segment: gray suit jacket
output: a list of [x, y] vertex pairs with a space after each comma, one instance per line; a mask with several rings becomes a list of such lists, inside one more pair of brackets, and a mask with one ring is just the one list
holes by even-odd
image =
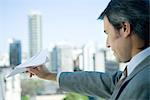
[[60, 74], [59, 81], [60, 88], [61, 88], [66, 91], [81, 93], [82, 94], [92, 96], [97, 96], [106, 98], [112, 100], [150, 100], [150, 56], [149, 56], [144, 60], [142, 61], [124, 81], [121, 86], [117, 87], [116, 85], [119, 80], [121, 76], [121, 72], [116, 72], [110, 75], [110, 74], [98, 72], [73, 72], [75, 73], [69, 72], [64, 72]]

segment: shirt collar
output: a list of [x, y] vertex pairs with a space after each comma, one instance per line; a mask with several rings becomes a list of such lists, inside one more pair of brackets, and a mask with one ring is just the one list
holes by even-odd
[[134, 69], [135, 69], [137, 65], [143, 61], [146, 57], [150, 55], [150, 47], [147, 48], [140, 52], [132, 58], [128, 64], [127, 68], [128, 74], [129, 76], [131, 74]]

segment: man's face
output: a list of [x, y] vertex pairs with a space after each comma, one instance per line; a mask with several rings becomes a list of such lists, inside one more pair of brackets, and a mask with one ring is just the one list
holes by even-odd
[[126, 62], [130, 60], [131, 56], [131, 45], [130, 38], [125, 36], [124, 34], [125, 34], [123, 29], [122, 28], [118, 30], [115, 29], [109, 21], [107, 17], [105, 15], [104, 20], [104, 31], [107, 35], [107, 42], [106, 40], [107, 44], [106, 42], [108, 48], [112, 47], [111, 48], [114, 53], [114, 54], [118, 61], [122, 62]]

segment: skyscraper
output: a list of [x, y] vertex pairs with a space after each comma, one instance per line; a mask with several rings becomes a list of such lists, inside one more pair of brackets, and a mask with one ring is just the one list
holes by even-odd
[[62, 70], [60, 71], [73, 71], [73, 51], [72, 47], [71, 47], [68, 45], [58, 45], [55, 47], [54, 48], [52, 52], [52, 57], [51, 55], [52, 59], [51, 57], [52, 63], [52, 68], [53, 66], [52, 71], [57, 72], [59, 68], [60, 69]]
[[42, 49], [42, 32], [41, 17], [41, 13], [38, 11], [31, 11], [28, 16], [29, 20], [29, 56], [31, 57], [37, 53]]
[[53, 72], [57, 72], [58, 67], [61, 67], [57, 64], [59, 64], [59, 58], [61, 57], [58, 56], [60, 52], [59, 53], [59, 48], [55, 46], [52, 51], [51, 54], [51, 63], [52, 61], [51, 65], [52, 63], [51, 70]]
[[86, 71], [94, 71], [94, 59], [93, 58], [96, 51], [96, 47], [97, 48], [95, 43], [94, 42], [91, 42], [87, 43], [85, 46], [84, 44], [83, 51], [83, 70]]
[[10, 42], [9, 47], [10, 45], [9, 49], [9, 53], [10, 65], [11, 66], [13, 67], [21, 63], [21, 42], [19, 40], [11, 39]]
[[106, 58], [106, 50], [102, 49], [98, 50], [97, 50], [94, 55], [94, 71], [96, 71], [105, 72], [105, 68]]

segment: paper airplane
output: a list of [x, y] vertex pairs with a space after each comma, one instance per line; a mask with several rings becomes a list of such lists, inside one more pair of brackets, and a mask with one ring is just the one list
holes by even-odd
[[26, 62], [21, 64], [17, 66], [8, 74], [7, 78], [15, 75], [19, 73], [22, 73], [27, 71], [27, 67], [33, 67], [33, 68], [40, 65], [45, 64], [48, 60], [48, 50], [46, 50], [48, 49], [44, 50], [40, 52], [31, 58], [26, 61]]

